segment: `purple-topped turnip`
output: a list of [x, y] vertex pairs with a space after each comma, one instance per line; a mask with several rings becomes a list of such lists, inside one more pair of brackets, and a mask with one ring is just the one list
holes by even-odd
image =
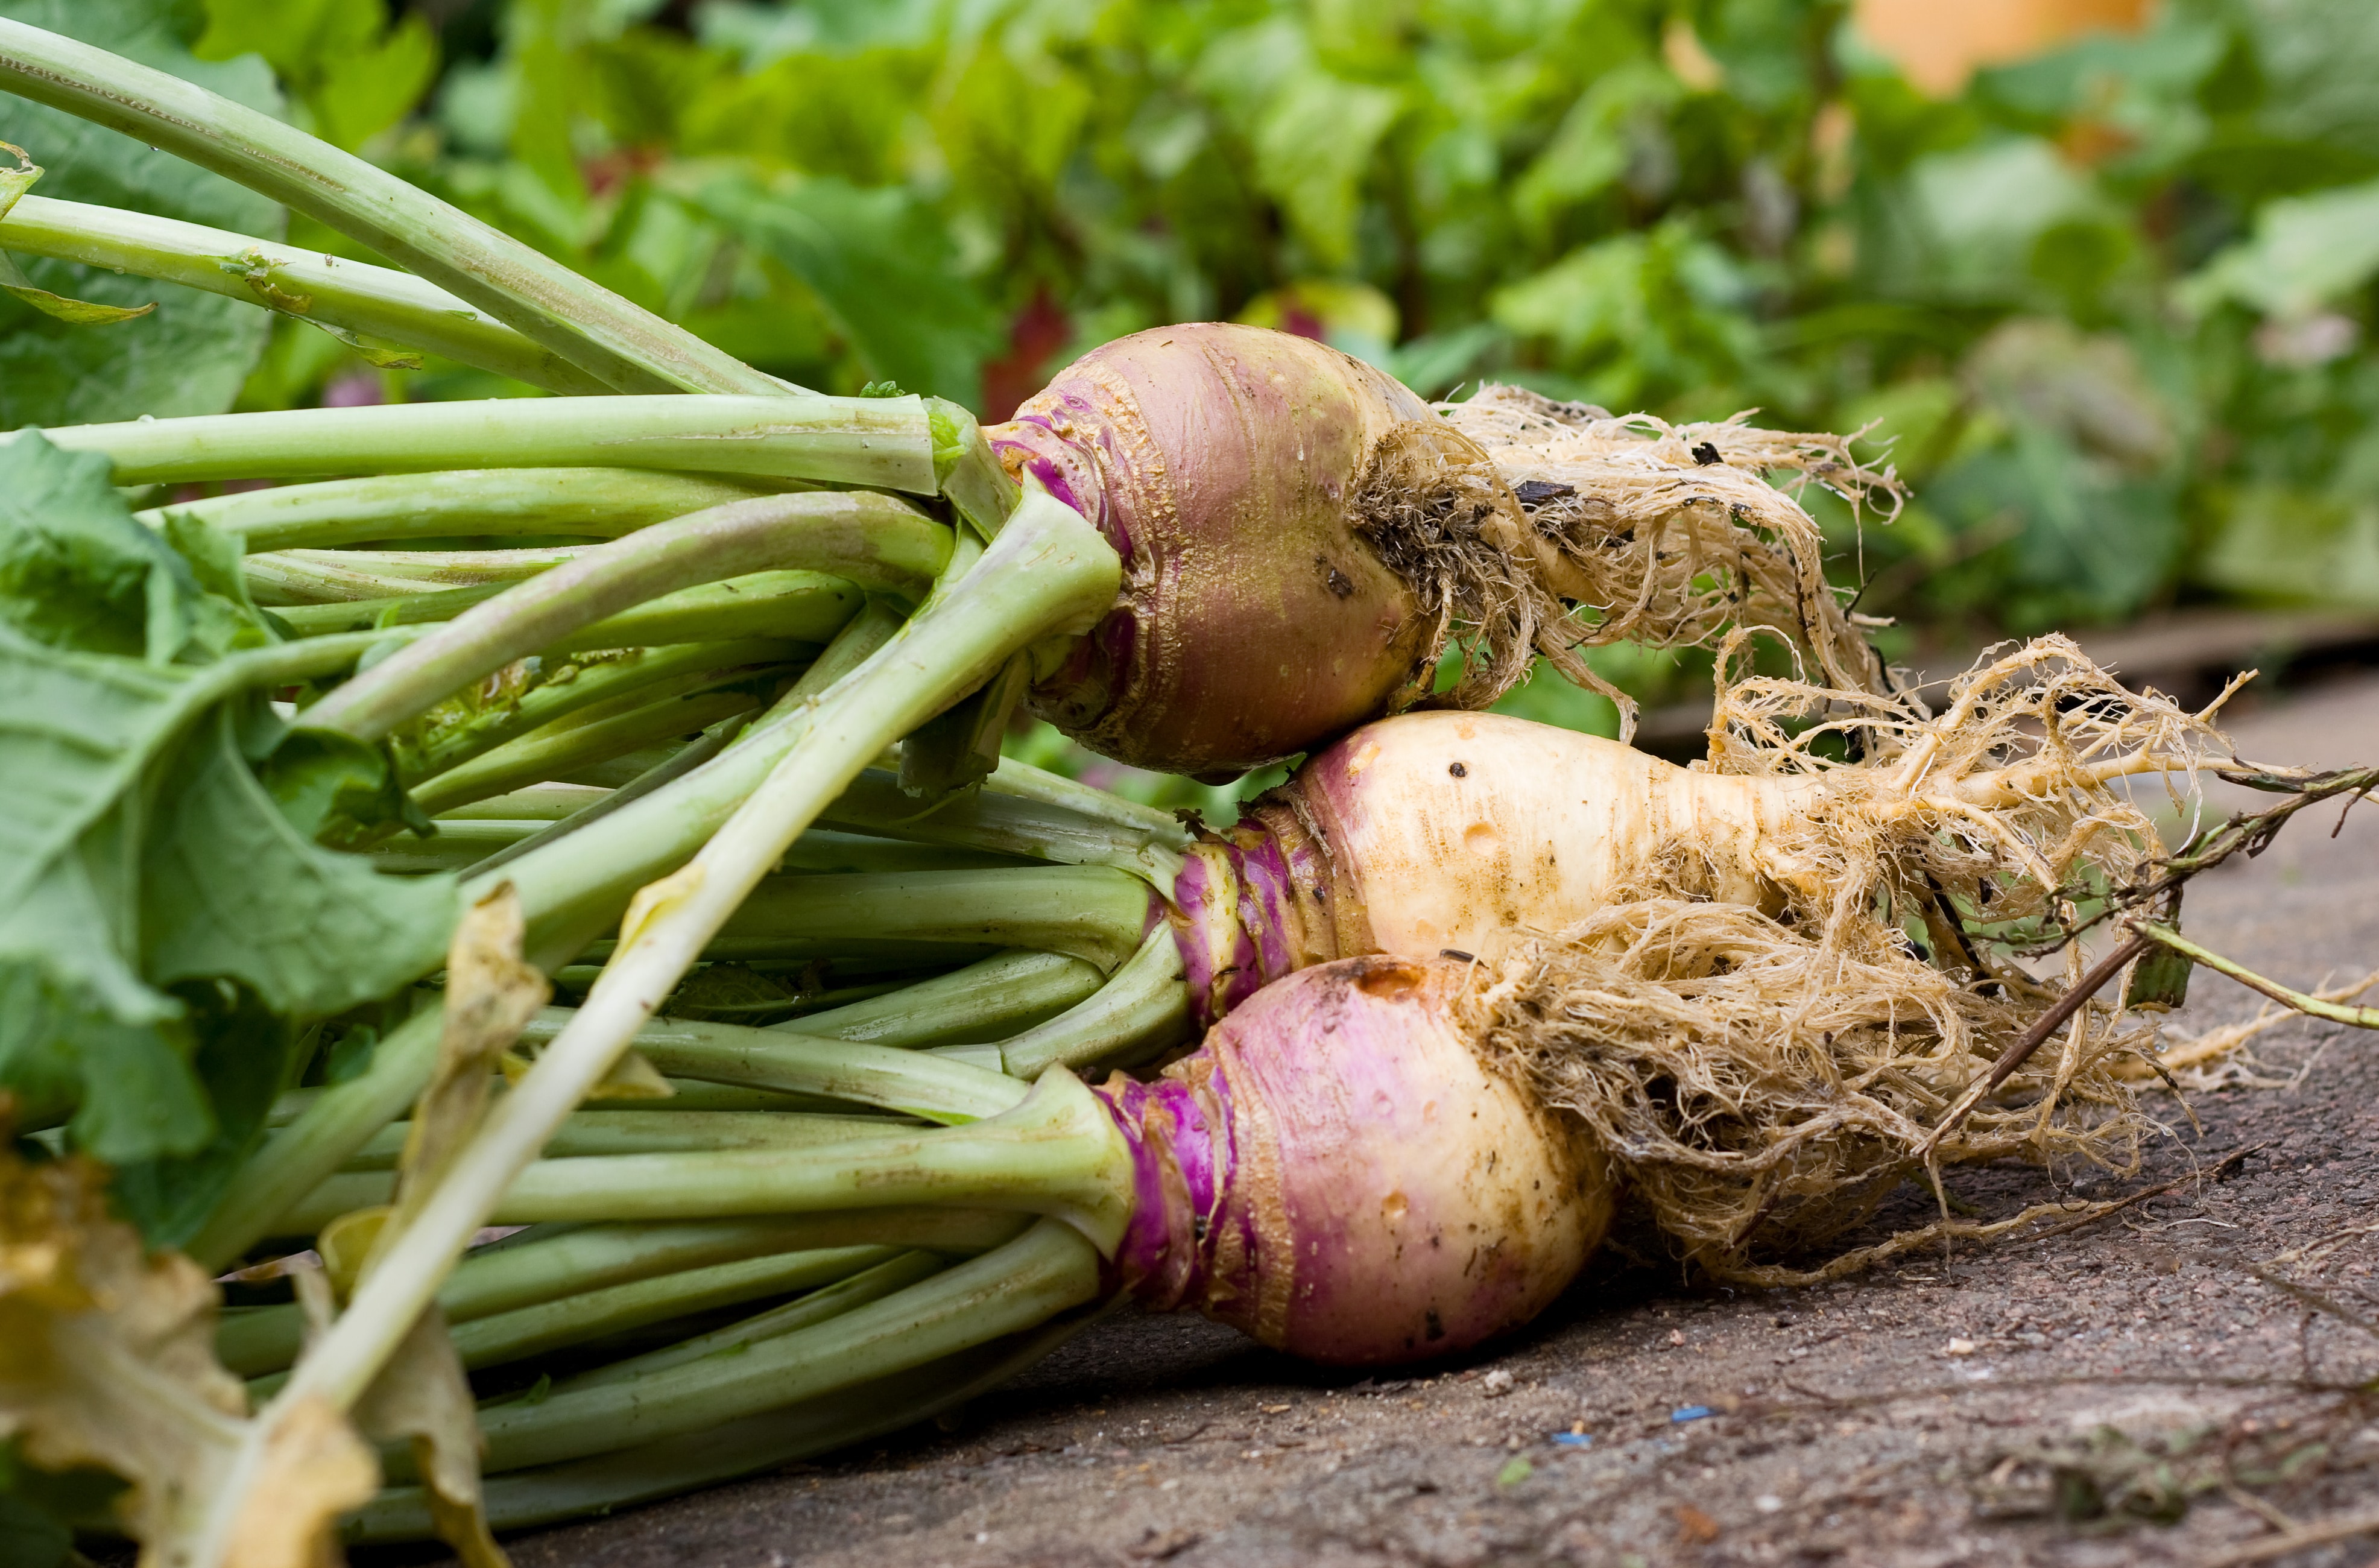
[[986, 435], [1012, 475], [1036, 482], [1093, 523], [1125, 562], [1117, 607], [1033, 689], [1034, 710], [1094, 751], [1147, 767], [1224, 776], [1314, 746], [1351, 726], [1428, 697], [1440, 658], [1458, 633], [1469, 669], [1445, 702], [1481, 708], [1517, 681], [1540, 652], [1565, 675], [1632, 706], [1577, 659], [1576, 647], [1626, 638], [1661, 643], [1707, 639], [1730, 621], [1782, 629], [1837, 684], [1874, 687], [1881, 672], [1824, 581], [1816, 525], [1761, 473], [1791, 469], [1860, 498], [1892, 482], [1858, 467], [1838, 439], [1763, 432], [1733, 422], [1678, 428], [1494, 387], [1467, 404], [1431, 406], [1371, 366], [1304, 337], [1227, 323], [1153, 328], [1090, 352]]

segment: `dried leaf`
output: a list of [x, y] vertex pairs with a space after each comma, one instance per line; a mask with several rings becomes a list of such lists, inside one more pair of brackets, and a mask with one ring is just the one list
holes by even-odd
[[422, 352], [392, 341], [362, 333], [300, 316], [308, 323], [344, 344], [375, 368], [384, 369], [420, 369], [425, 363]]
[[41, 176], [43, 172], [39, 166], [33, 164], [25, 150], [11, 143], [0, 142], [0, 151], [12, 154], [18, 160], [20, 166], [14, 170], [0, 170], [0, 218], [4, 220], [16, 202]]
[[[142, 1568], [182, 1562], [249, 1433], [242, 1384], [216, 1362], [212, 1345], [217, 1291], [202, 1271], [179, 1254], [147, 1254], [136, 1230], [108, 1215], [103, 1167], [79, 1158], [31, 1165], [0, 1150], [0, 1438], [16, 1438], [26, 1461], [49, 1470], [96, 1465], [132, 1483], [119, 1506], [127, 1529], [143, 1543]], [[378, 1489], [377, 1463], [335, 1409], [296, 1408], [264, 1452], [264, 1469], [250, 1494], [260, 1502], [236, 1522], [230, 1538], [239, 1568], [310, 1568], [337, 1561], [334, 1523]]]
[[[525, 924], [516, 892], [507, 882], [474, 905], [465, 915], [449, 947], [443, 1030], [434, 1075], [418, 1100], [398, 1171], [398, 1203], [344, 1214], [318, 1237], [328, 1275], [345, 1293], [369, 1273], [381, 1237], [400, 1232], [403, 1215], [435, 1189], [440, 1176], [478, 1125], [490, 1091], [489, 1080], [509, 1047], [551, 995], [547, 978], [522, 958]], [[377, 1439], [410, 1438], [439, 1533], [470, 1568], [502, 1568], [507, 1560], [491, 1537], [482, 1510], [478, 1461], [482, 1441], [469, 1387], [441, 1313], [434, 1305], [424, 1312], [357, 1404], [356, 1423]]]
[[479, 1465], [485, 1440], [477, 1421], [473, 1395], [441, 1309], [431, 1306], [381, 1370], [356, 1407], [356, 1422], [377, 1441], [408, 1438], [438, 1533], [468, 1568], [506, 1568], [509, 1560], [492, 1538], [483, 1514]]
[[646, 885], [635, 893], [622, 919], [617, 950], [625, 953], [650, 924], [698, 893], [706, 876], [704, 862], [697, 858], [669, 875]]
[[417, 1104], [400, 1168], [400, 1208], [434, 1185], [440, 1173], [477, 1123], [489, 1092], [489, 1079], [508, 1047], [551, 996], [547, 977], [521, 958], [525, 925], [518, 895], [507, 882], [474, 905], [459, 924], [449, 950], [443, 1031], [435, 1073]]
[[[351, 1297], [394, 1209], [390, 1205], [379, 1205], [349, 1212], [335, 1218], [318, 1234], [315, 1248], [323, 1260], [325, 1276], [339, 1300]], [[316, 1323], [317, 1331], [328, 1324]]]
[[[665, 1077], [641, 1054], [632, 1049], [625, 1051], [606, 1074], [586, 1095], [586, 1101], [650, 1100], [670, 1098], [677, 1092]], [[534, 1055], [507, 1051], [501, 1065], [507, 1083], [517, 1083], [534, 1065]]]
[[[259, 1472], [247, 1492], [248, 1502], [233, 1526], [221, 1561], [236, 1568], [334, 1568], [344, 1561], [334, 1530], [339, 1516], [370, 1501], [380, 1485], [377, 1457], [334, 1405], [318, 1394], [299, 1401], [277, 1417], [267, 1438]], [[141, 1559], [141, 1568], [161, 1568], [167, 1560], [152, 1547]]]

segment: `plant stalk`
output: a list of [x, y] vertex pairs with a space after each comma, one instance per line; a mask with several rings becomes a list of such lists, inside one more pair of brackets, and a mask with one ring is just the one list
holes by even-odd
[[2356, 1028], [2379, 1029], [2379, 1007], [2349, 1006], [2288, 988], [2180, 935], [2179, 932], [2156, 922], [2140, 921], [2132, 923], [2133, 931], [2302, 1014]]
[[238, 479], [294, 478], [491, 467], [611, 466], [831, 482], [930, 495], [936, 493], [930, 435], [918, 400], [731, 396], [609, 396], [598, 398], [514, 399], [286, 410], [65, 427], [44, 432], [62, 450], [104, 452], [119, 486]]
[[[435, 1298], [450, 1324], [460, 1324], [639, 1280], [773, 1254], [881, 1243], [956, 1254], [980, 1254], [1014, 1238], [1031, 1222], [1015, 1214], [948, 1209], [923, 1209], [655, 1224], [624, 1224], [541, 1227], [471, 1251], [443, 1284]], [[230, 1312], [215, 1333], [218, 1357], [235, 1373], [247, 1377], [288, 1367], [303, 1346], [305, 1310], [296, 1303]]]
[[1079, 957], [1110, 974], [1136, 952], [1161, 907], [1143, 881], [1108, 867], [1093, 865], [844, 875], [770, 877], [760, 884], [719, 929], [718, 941], [727, 944], [815, 944], [851, 937], [1022, 947]]
[[[690, 1116], [673, 1109], [597, 1109], [574, 1112], [541, 1152], [542, 1158], [552, 1159], [731, 1150], [788, 1152], [843, 1141], [881, 1130], [886, 1119], [878, 1116], [773, 1112], [719, 1112]], [[342, 1173], [396, 1170], [408, 1135], [408, 1123], [399, 1121], [382, 1128], [342, 1164]]]
[[25, 196], [0, 216], [0, 248], [142, 276], [245, 301], [313, 324], [417, 348], [550, 392], [580, 395], [610, 392], [611, 385], [446, 291], [402, 271], [187, 223], [96, 205]]
[[930, 1252], [909, 1251], [816, 1292], [712, 1332], [625, 1359], [566, 1377], [553, 1386], [567, 1391], [627, 1381], [713, 1356], [736, 1354], [753, 1345], [811, 1326], [940, 1272], [948, 1263]]
[[[903, 1255], [898, 1248], [876, 1244], [818, 1250], [792, 1252], [710, 1266], [577, 1294], [554, 1301], [483, 1318], [452, 1330], [456, 1350], [469, 1369], [496, 1366], [565, 1346], [696, 1313], [836, 1284]], [[939, 1260], [925, 1253], [905, 1254], [927, 1264], [914, 1278], [938, 1272]]]
[[823, 1323], [754, 1344], [744, 1354], [690, 1362], [635, 1379], [552, 1394], [540, 1404], [499, 1405], [482, 1413], [489, 1472], [522, 1468], [691, 1434], [715, 1425], [859, 1384], [928, 1360], [1037, 1326], [1059, 1312], [1094, 1299], [1099, 1291], [1099, 1254], [1079, 1233], [1060, 1223], [1045, 1220], [1007, 1246]]
[[242, 573], [252, 597], [260, 606], [272, 609], [402, 597], [462, 586], [511, 585], [563, 564], [584, 552], [583, 545], [553, 545], [546, 548], [464, 552], [327, 550], [250, 552], [242, 562]]
[[[485, 1509], [497, 1530], [525, 1529], [649, 1502], [840, 1449], [920, 1423], [1001, 1386], [1103, 1315], [1089, 1310], [1067, 1313], [1032, 1330], [913, 1366], [835, 1393], [670, 1439], [556, 1465], [489, 1478], [484, 1488]], [[433, 1528], [419, 1488], [388, 1490], [355, 1515], [347, 1530], [352, 1540], [384, 1541], [427, 1538]]]
[[710, 729], [714, 725], [746, 721], [766, 699], [743, 685], [690, 695], [668, 696], [622, 711], [576, 715], [521, 737], [416, 787], [411, 793], [418, 808], [433, 815], [535, 782], [563, 777]]
[[1093, 1066], [1132, 1067], [1195, 1036], [1182, 957], [1170, 923], [1159, 921], [1138, 950], [1098, 992], [1060, 1016], [992, 1046], [952, 1046], [944, 1049], [962, 1060], [975, 1060], [1029, 1082], [1053, 1065], [1079, 1072]]
[[240, 183], [356, 239], [513, 328], [608, 386], [630, 392], [697, 392], [768, 395], [793, 390], [586, 279], [563, 265], [379, 168], [278, 121], [166, 74], [39, 29], [0, 18], [0, 88], [131, 136]]
[[797, 484], [722, 478], [619, 467], [514, 467], [453, 471], [326, 481], [227, 494], [135, 513], [137, 520], [157, 528], [170, 513], [191, 516], [238, 537], [250, 552], [486, 535], [614, 537], [657, 523]]
[[910, 585], [932, 578], [950, 557], [950, 531], [889, 497], [865, 492], [819, 492], [767, 497], [714, 507], [595, 548], [568, 564], [508, 590], [357, 676], [306, 711], [305, 724], [375, 742], [454, 692], [512, 660], [550, 648], [603, 619], [677, 590], [755, 572], [797, 565], [862, 582]]
[[910, 1047], [936, 1044], [954, 1040], [991, 1038], [1070, 1007], [1098, 991], [1104, 976], [1088, 961], [1059, 954], [1020, 950], [1008, 952], [887, 995], [810, 1014], [771, 1028], [817, 1037]]
[[[804, 1150], [794, 1159], [774, 1151], [731, 1151], [526, 1161], [489, 1210], [489, 1224], [534, 1224], [564, 1221], [667, 1221], [941, 1204], [1037, 1214], [1064, 1219], [1105, 1248], [1119, 1239], [1133, 1200], [1130, 1156], [1104, 1105], [1071, 1075], [1054, 1070], [1026, 1091], [1020, 1103], [1000, 1115], [958, 1126], [924, 1128], [899, 1127]], [[299, 1210], [307, 1219], [326, 1220], [354, 1204], [347, 1200], [385, 1185], [379, 1172], [338, 1177]], [[517, 1104], [523, 1091], [516, 1085], [498, 1104]]]
[[1177, 823], [1117, 822], [1109, 813], [1082, 810], [1098, 792], [1085, 789], [1069, 793], [1062, 802], [1006, 792], [996, 788], [996, 772], [983, 789], [960, 792], [925, 808], [901, 792], [894, 775], [884, 769], [869, 769], [820, 816], [822, 822], [898, 838], [996, 851], [1069, 865], [1108, 866], [1133, 874], [1168, 895], [1183, 862], [1177, 846], [1187, 838]]
[[[635, 1031], [634, 1048], [665, 1074], [854, 1102], [944, 1123], [960, 1124], [999, 1116], [1019, 1104], [1027, 1094], [1027, 1084], [999, 1073], [924, 1052], [769, 1029], [680, 1019], [656, 1019]], [[560, 1036], [576, 1016], [573, 1009], [549, 1007], [523, 1032], [523, 1043], [543, 1044]]]
[[696, 643], [627, 651], [624, 656], [580, 667], [567, 663], [513, 700], [481, 710], [460, 721], [429, 726], [425, 733], [402, 732], [394, 746], [399, 776], [407, 786], [444, 772], [520, 737], [607, 704], [621, 713], [666, 698], [689, 696], [731, 681], [749, 681], [763, 669], [786, 665], [815, 651], [809, 643], [758, 640]]

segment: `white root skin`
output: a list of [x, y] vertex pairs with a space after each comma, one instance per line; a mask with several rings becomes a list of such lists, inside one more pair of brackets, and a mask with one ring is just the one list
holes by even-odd
[[1332, 853], [1358, 879], [1376, 950], [1422, 959], [1451, 949], [1493, 962], [1527, 933], [1563, 930], [1604, 906], [1616, 889], [1642, 876], [1646, 852], [1665, 843], [1690, 842], [1705, 849], [1716, 879], [1708, 893], [1727, 902], [1757, 906], [1769, 901], [1760, 884], [1792, 873], [1771, 849], [1775, 833], [1823, 786], [1815, 778], [1724, 777], [1692, 771], [1609, 740], [1491, 714], [1442, 711], [1404, 716], [1368, 727], [1349, 738], [1344, 773], [1348, 788], [1332, 790], [1342, 831], [1330, 834]]
[[[2083, 1003], [2069, 1028], [1954, 1128], [1944, 1125], [2059, 993], [2016, 964], [2012, 954], [2072, 933], [2091, 886], [2139, 884], [2164, 852], [2153, 820], [2114, 784], [2134, 775], [2189, 772], [2227, 748], [2211, 717], [2121, 686], [2060, 637], [2000, 653], [1954, 682], [1938, 717], [1914, 699], [1762, 677], [1731, 680], [1740, 635], [1722, 649], [1709, 760], [1685, 769], [1602, 740], [1493, 716], [1440, 712], [1382, 720], [1315, 759], [1261, 816], [1305, 881], [1291, 925], [1328, 931], [1343, 950], [1477, 956], [1495, 977], [1473, 1023], [1542, 1100], [1584, 1120], [1674, 1247], [1711, 1276], [1769, 1284], [1807, 1277], [1775, 1261], [1854, 1224], [1906, 1173], [2000, 1157], [2131, 1170], [2148, 1129], [2117, 1062], [2152, 1048], [2153, 1030], [2126, 1014], [2120, 982]], [[1826, 1264], [1838, 1272], [1913, 1243], [1910, 1234]]]

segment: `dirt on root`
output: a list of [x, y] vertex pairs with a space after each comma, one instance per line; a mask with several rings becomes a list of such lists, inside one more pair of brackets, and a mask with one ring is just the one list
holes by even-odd
[[[2192, 1093], [2187, 1109], [2161, 1092], [2149, 1104], [2172, 1129], [2140, 1178], [2081, 1183], [2076, 1196], [2108, 1198], [2196, 1176], [2103, 1222], [2028, 1243], [1917, 1258], [1850, 1284], [1803, 1291], [1695, 1291], [1657, 1268], [1598, 1268], [1528, 1333], [1466, 1360], [1404, 1378], [1365, 1378], [1301, 1365], [1200, 1321], [1127, 1315], [1108, 1321], [958, 1420], [920, 1428], [847, 1456], [510, 1543], [519, 1568], [881, 1568], [887, 1564], [1448, 1565], [1963, 1564], [2379, 1564], [2379, 1034], [2294, 1019], [2252, 1042], [2252, 1080]], [[2267, 853], [2204, 878], [2188, 899], [2192, 935], [2301, 987], [2379, 969], [2379, 804], [2364, 804], [2328, 838], [2334, 813], [2294, 822]], [[2261, 760], [2331, 766], [2379, 758], [2379, 680], [2366, 676], [2274, 702], [2231, 727], [2243, 752]], [[1993, 1215], [2056, 1192], [2037, 1173], [1990, 1169], [1952, 1174], [1957, 1198]], [[2183, 1037], [2254, 1015], [2257, 997], [2202, 971], [2172, 1031]]]

